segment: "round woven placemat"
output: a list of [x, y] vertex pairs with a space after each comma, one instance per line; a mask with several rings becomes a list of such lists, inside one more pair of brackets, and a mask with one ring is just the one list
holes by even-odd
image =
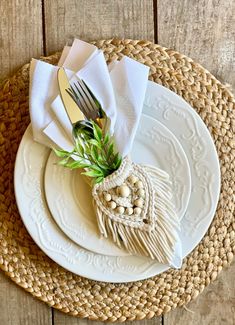
[[[215, 280], [219, 272], [232, 261], [235, 248], [235, 224], [234, 220], [235, 180], [235, 102], [231, 92], [202, 67], [185, 56], [147, 41], [119, 40], [102, 40], [94, 43], [103, 50], [108, 61], [127, 55], [149, 66], [150, 70], [150, 79], [172, 90], [185, 99], [200, 115], [208, 127], [216, 145], [220, 161], [222, 180], [220, 200], [215, 217], [207, 233], [201, 242], [188, 257], [184, 259], [182, 270], [170, 270], [158, 276], [142, 281], [124, 284], [110, 284], [93, 281], [75, 275], [67, 271], [49, 259], [36, 245], [28, 234], [20, 218], [15, 201], [13, 183], [13, 172], [16, 153], [23, 134], [29, 122], [28, 106], [29, 64], [23, 66], [15, 75], [4, 82], [0, 89], [0, 241], [0, 267], [10, 278], [27, 291], [50, 305], [66, 313], [95, 320], [112, 322], [148, 318], [165, 313], [178, 306], [182, 306], [198, 296], [211, 281]], [[59, 53], [43, 59], [54, 64], [58, 61]]]

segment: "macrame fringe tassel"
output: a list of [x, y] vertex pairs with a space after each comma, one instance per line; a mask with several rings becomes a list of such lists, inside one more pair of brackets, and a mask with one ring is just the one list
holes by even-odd
[[104, 237], [111, 237], [118, 246], [125, 249], [132, 254], [148, 256], [164, 264], [170, 264], [174, 255], [174, 248], [175, 244], [178, 239], [178, 232], [180, 225], [179, 221], [175, 213], [173, 204], [171, 200], [172, 196], [170, 186], [169, 177], [167, 173], [157, 168], [149, 166], [141, 166], [148, 176], [154, 188], [154, 212], [153, 210], [155, 221], [154, 228], [150, 230], [125, 225], [119, 222], [113, 220], [107, 215], [96, 205], [96, 211], [99, 229], [101, 233]]

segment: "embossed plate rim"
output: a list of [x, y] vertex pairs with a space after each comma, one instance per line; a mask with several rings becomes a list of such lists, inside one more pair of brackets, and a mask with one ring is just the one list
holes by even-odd
[[[180, 142], [186, 154], [190, 165], [192, 181], [192, 191], [186, 213], [182, 221], [181, 239], [188, 244], [191, 240], [191, 236], [195, 236], [198, 231], [201, 235], [199, 236], [195, 246], [196, 247], [206, 233], [214, 217], [219, 199], [221, 183], [220, 165], [215, 145], [208, 129], [199, 114], [181, 97], [167, 88], [152, 81], [149, 80], [144, 105], [144, 111], [147, 115], [159, 120], [163, 124], [170, 129]], [[201, 211], [198, 208], [200, 218], [197, 221], [197, 213], [195, 213], [196, 218], [191, 218], [189, 211], [194, 209], [192, 203], [194, 202], [198, 206], [198, 199], [193, 199], [193, 197], [197, 191], [194, 187], [194, 178], [199, 177], [196, 173], [203, 174], [203, 164], [208, 164], [208, 170], [214, 170], [214, 177], [209, 180], [209, 187], [208, 184], [208, 180], [203, 184], [201, 184], [204, 175], [199, 175], [202, 176], [199, 182], [202, 190], [201, 196], [204, 196], [203, 188], [207, 190], [208, 197], [214, 197], [214, 203], [210, 206], [208, 211], [205, 211], [204, 220], [201, 216], [208, 204], [203, 205]], [[188, 125], [189, 131], [192, 131], [192, 126], [196, 129], [188, 135], [181, 134], [181, 128], [175, 128], [176, 121], [175, 119], [177, 116], [185, 118], [185, 114], [191, 118], [192, 125]], [[196, 155], [195, 151], [198, 145], [197, 141], [195, 141], [194, 136], [197, 132], [196, 138], [202, 140], [203, 143], [205, 137], [207, 142], [205, 146], [205, 159], [198, 164], [199, 160], [196, 163]], [[159, 96], [163, 96], [164, 100], [168, 102], [168, 107], [166, 111], [164, 109], [159, 103]], [[169, 110], [174, 109], [176, 116], [172, 120], [169, 117]], [[187, 239], [185, 231], [188, 226], [192, 228]], [[188, 146], [186, 141], [191, 141], [192, 145]], [[190, 147], [192, 149], [190, 155], [188, 152]], [[198, 170], [194, 173], [192, 169]], [[163, 111], [161, 116], [159, 111]], [[209, 192], [212, 188], [213, 193]], [[195, 159], [194, 163], [190, 161]], [[180, 134], [176, 133], [180, 130]], [[187, 125], [185, 122], [183, 125]]]

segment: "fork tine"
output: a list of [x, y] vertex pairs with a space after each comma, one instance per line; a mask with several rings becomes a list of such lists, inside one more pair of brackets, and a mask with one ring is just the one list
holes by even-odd
[[78, 106], [80, 110], [81, 110], [85, 117], [87, 114], [87, 112], [81, 104], [79, 98], [79, 97], [76, 92], [73, 88], [74, 87], [70, 86], [72, 88], [66, 89], [67, 92], [75, 102]]
[[94, 109], [96, 109], [97, 111], [98, 108], [95, 102], [93, 97], [91, 95], [90, 91], [88, 87], [84, 81], [80, 79], [80, 83], [84, 91], [85, 92], [87, 97], [93, 108]]
[[86, 94], [86, 92], [85, 92], [81, 83], [81, 81], [79, 78], [78, 81], [76, 85], [77, 87], [75, 88], [79, 89], [79, 91], [87, 107], [90, 111], [91, 112], [95, 111], [94, 110], [94, 108], [91, 104]]
[[[86, 115], [88, 114], [90, 110], [89, 107], [88, 108], [81, 92], [80, 88], [74, 83], [74, 86], [77, 90], [78, 94], [76, 92], [74, 89], [75, 88], [72, 88], [73, 90], [76, 94], [81, 107], [82, 107], [83, 110], [86, 111]], [[78, 96], [79, 93], [80, 96]]]
[[80, 87], [77, 86], [77, 84], [74, 84], [75, 89], [76, 88], [78, 94], [79, 94], [78, 98], [79, 97], [80, 104], [86, 112], [86, 116], [88, 119], [92, 116], [90, 116], [91, 111], [89, 107], [87, 105], [84, 99], [84, 96], [81, 91]]
[[[77, 93], [71, 84], [70, 88], [71, 86], [71, 92], [74, 94], [72, 95], [76, 98], [76, 102], [77, 100], [80, 104], [80, 95], [79, 97]], [[78, 93], [80, 94], [79, 91]]]
[[86, 89], [88, 94], [90, 95], [93, 105], [95, 105], [99, 112], [101, 111], [99, 110], [103, 108], [102, 107], [99, 101], [98, 100], [87, 85], [83, 79], [82, 82]]

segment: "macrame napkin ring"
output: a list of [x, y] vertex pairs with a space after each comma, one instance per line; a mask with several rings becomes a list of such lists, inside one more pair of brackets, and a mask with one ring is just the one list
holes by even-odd
[[132, 254], [148, 256], [164, 264], [170, 264], [174, 256], [174, 250], [178, 237], [178, 233], [180, 226], [180, 222], [175, 212], [174, 204], [172, 202], [171, 184], [169, 180], [169, 175], [164, 171], [156, 167], [145, 165], [136, 164], [131, 161], [129, 157], [125, 157], [122, 162], [118, 170], [105, 178], [102, 183], [96, 184], [92, 188], [93, 203], [97, 219], [100, 232], [102, 236], [111, 238], [119, 247], [124, 248]]

